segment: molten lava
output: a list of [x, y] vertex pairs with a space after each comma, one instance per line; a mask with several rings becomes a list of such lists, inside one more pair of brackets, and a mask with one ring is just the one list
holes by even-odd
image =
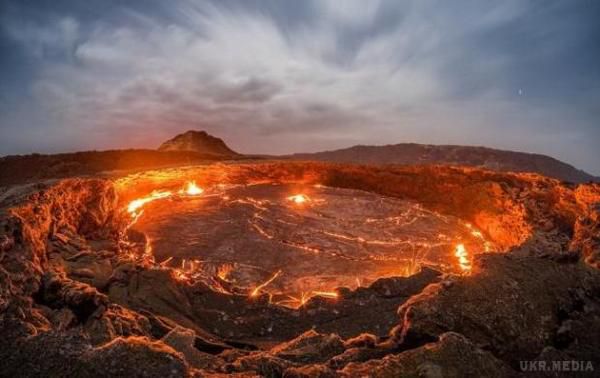
[[251, 297], [253, 297], [257, 296], [260, 292], [261, 288], [262, 289], [268, 285], [272, 282], [280, 275], [282, 271], [280, 270], [279, 270], [269, 279], [263, 283], [255, 287], [250, 294]]
[[288, 200], [294, 202], [294, 203], [299, 205], [309, 201], [311, 200], [305, 195], [303, 194], [297, 194], [295, 195], [294, 195], [287, 197]]
[[297, 309], [300, 308], [306, 304], [311, 297], [310, 293], [304, 292], [302, 292], [299, 297], [288, 295], [289, 299], [283, 300], [277, 303], [277, 304], [288, 307]]
[[[140, 198], [133, 200], [129, 203], [127, 207], [127, 211], [133, 218], [137, 218], [141, 215], [143, 206], [148, 203], [156, 200], [161, 199], [167, 198], [173, 196], [173, 192], [165, 190], [166, 191], [153, 191], [150, 195]], [[178, 191], [178, 194], [183, 195], [194, 196], [202, 194], [204, 190], [196, 185], [195, 181], [191, 181], [186, 184], [185, 188]]]
[[311, 293], [315, 296], [323, 297], [327, 298], [336, 299], [340, 296], [339, 295], [337, 292], [330, 291], [332, 292], [326, 291], [315, 291]]
[[185, 189], [180, 190], [180, 194], [185, 194], [191, 196], [199, 195], [203, 193], [204, 191], [202, 188], [198, 187], [195, 181], [192, 181], [187, 183]]
[[169, 197], [173, 194], [169, 191], [154, 191], [148, 196], [133, 200], [129, 203], [127, 208], [127, 212], [130, 213], [133, 218], [137, 218], [141, 214], [141, 210], [144, 205], [155, 200]]
[[468, 230], [469, 228], [471, 235], [472, 235], [482, 241], [482, 242], [484, 246], [484, 251], [487, 252], [491, 252], [493, 247], [493, 244], [487, 240], [484, 236], [482, 232], [474, 228], [470, 223], [466, 223], [465, 225]]
[[463, 243], [459, 244], [455, 247], [455, 255], [458, 259], [459, 265], [462, 270], [466, 272], [470, 271], [471, 269], [471, 264], [468, 258], [468, 253]]
[[219, 266], [217, 271], [217, 275], [220, 279], [224, 281], [228, 281], [228, 278], [230, 274], [233, 270], [233, 266], [230, 264], [226, 264]]

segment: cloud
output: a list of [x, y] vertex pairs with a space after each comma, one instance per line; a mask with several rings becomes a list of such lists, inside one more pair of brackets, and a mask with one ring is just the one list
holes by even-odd
[[[142, 8], [134, 4], [116, 8], [104, 16], [83, 22], [74, 14], [56, 14], [23, 24], [17, 16], [2, 22], [7, 35], [34, 55], [35, 75], [31, 75], [29, 105], [41, 115], [43, 126], [75, 145], [96, 148], [158, 145], [162, 140], [188, 128], [204, 128], [224, 138], [242, 152], [280, 153], [341, 147], [351, 143], [386, 143], [407, 141], [487, 145], [555, 154], [589, 167], [600, 159], [598, 152], [583, 152], [565, 147], [567, 143], [579, 143], [599, 134], [588, 109], [598, 90], [591, 90], [593, 96], [547, 94], [549, 75], [561, 92], [584, 84], [569, 74], [560, 77], [554, 73], [568, 71], [563, 56], [575, 42], [572, 33], [593, 33], [589, 26], [575, 26], [579, 19], [548, 27], [539, 23], [541, 18], [550, 24], [563, 9], [553, 4], [542, 10], [523, 0], [498, 3], [466, 2], [460, 6], [427, 1], [412, 2], [380, 1], [317, 1], [291, 5], [256, 2], [176, 0], [164, 8], [154, 3]], [[1, 117], [3, 136], [10, 138], [17, 124], [27, 123], [27, 111]], [[542, 67], [543, 74], [537, 74], [540, 58], [555, 58]], [[573, 137], [561, 143], [547, 136]], [[531, 50], [532, 40], [540, 47]], [[522, 87], [527, 96], [517, 95]], [[588, 69], [584, 61], [579, 68]]]

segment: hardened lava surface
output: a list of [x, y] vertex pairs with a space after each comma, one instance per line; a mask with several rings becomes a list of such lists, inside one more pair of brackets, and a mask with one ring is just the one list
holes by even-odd
[[486, 249], [483, 239], [472, 235], [472, 230], [456, 217], [442, 215], [424, 208], [416, 202], [387, 197], [365, 191], [312, 185], [257, 184], [208, 188], [199, 196], [173, 197], [155, 201], [145, 206], [144, 211], [132, 228], [145, 234], [155, 259], [159, 262], [169, 260], [170, 267], [194, 263], [208, 274], [221, 271], [223, 277], [236, 286], [250, 290], [279, 272], [276, 278], [261, 290], [275, 295], [275, 300], [285, 301], [286, 294], [298, 296], [304, 293], [331, 291], [339, 287], [368, 286], [378, 278], [413, 275], [424, 265], [441, 271], [461, 273], [461, 269], [454, 254], [457, 243], [463, 243], [469, 251], [482, 252]]

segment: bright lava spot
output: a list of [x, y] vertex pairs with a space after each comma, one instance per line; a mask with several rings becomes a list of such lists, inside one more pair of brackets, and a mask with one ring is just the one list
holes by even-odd
[[493, 244], [486, 239], [482, 233], [478, 230], [474, 229], [474, 227], [469, 223], [465, 223], [466, 228], [470, 230], [471, 235], [479, 239], [483, 242], [485, 252], [491, 252], [493, 248]]
[[460, 268], [464, 271], [470, 271], [471, 269], [471, 264], [468, 258], [468, 253], [463, 243], [459, 244], [455, 247], [455, 255], [458, 259], [459, 264]]
[[288, 200], [293, 202], [296, 204], [302, 204], [308, 201], [309, 201], [309, 199], [306, 195], [302, 194], [298, 194], [294, 195], [287, 197]]
[[217, 271], [217, 275], [221, 280], [226, 281], [227, 281], [230, 274], [233, 270], [233, 266], [230, 264], [225, 264], [220, 266], [219, 266]]
[[191, 181], [186, 184], [186, 185], [185, 189], [181, 191], [185, 194], [192, 196], [203, 194], [204, 190], [198, 186], [197, 185], [195, 181]]
[[312, 293], [314, 296], [318, 296], [328, 298], [337, 299], [339, 296], [340, 295], [336, 292], [318, 291], [314, 291]]
[[130, 215], [135, 218], [140, 215], [139, 211], [145, 204], [153, 201], [159, 199], [168, 197], [172, 195], [171, 191], [154, 191], [148, 196], [131, 201], [128, 205], [127, 210]]
[[[148, 196], [136, 199], [130, 202], [127, 207], [127, 211], [132, 217], [137, 219], [141, 214], [143, 206], [148, 203], [158, 199], [162, 199], [173, 196], [173, 192], [169, 191], [154, 191]], [[193, 196], [202, 194], [204, 190], [196, 185], [195, 181], [191, 181], [186, 184], [185, 188], [181, 190], [177, 193], [181, 195], [186, 195]]]

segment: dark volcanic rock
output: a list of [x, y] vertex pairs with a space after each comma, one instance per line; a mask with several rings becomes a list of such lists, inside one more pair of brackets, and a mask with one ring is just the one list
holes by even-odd
[[272, 349], [271, 353], [280, 358], [295, 362], [313, 363], [324, 362], [344, 351], [344, 345], [342, 340], [338, 335], [332, 334], [327, 335], [318, 333], [311, 330], [286, 343], [281, 344]]
[[230, 156], [239, 155], [229, 148], [222, 139], [210, 135], [204, 131], [197, 131], [191, 130], [178, 135], [162, 144], [158, 149], [160, 151], [191, 151], [208, 154]]
[[411, 347], [436, 339], [442, 334], [449, 331], [459, 332], [478, 345], [492, 351], [494, 355], [514, 366], [518, 366], [518, 360], [533, 360], [547, 347], [557, 347], [576, 360], [593, 360], [598, 358], [589, 346], [595, 343], [591, 339], [596, 338], [600, 341], [600, 296], [600, 276], [597, 270], [582, 263], [559, 264], [551, 260], [531, 257], [521, 258], [498, 255], [480, 257], [475, 268], [475, 275], [457, 280], [451, 285], [432, 284], [420, 294], [413, 297], [401, 306], [398, 311], [403, 323], [391, 333], [401, 347]]
[[93, 377], [182, 377], [187, 375], [189, 368], [182, 356], [173, 349], [161, 342], [153, 342], [145, 338], [136, 337], [118, 338], [102, 346], [88, 351], [81, 356], [81, 368], [80, 375]]
[[517, 375], [516, 371], [512, 371], [509, 367], [489, 353], [479, 348], [466, 338], [459, 334], [450, 332], [440, 335], [440, 341], [395, 355], [390, 355], [381, 359], [358, 364], [352, 363], [345, 367], [342, 371], [338, 372], [338, 376], [347, 377], [474, 377], [504, 377]]

